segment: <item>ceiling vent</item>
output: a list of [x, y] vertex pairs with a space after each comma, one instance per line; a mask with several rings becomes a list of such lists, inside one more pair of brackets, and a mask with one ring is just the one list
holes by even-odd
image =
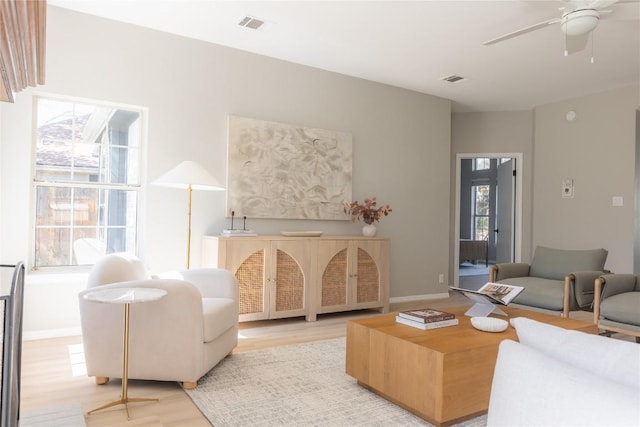
[[249, 16], [245, 16], [238, 24], [240, 26], [256, 30], [260, 29], [260, 28], [264, 25], [265, 21], [255, 18]]
[[452, 83], [454, 83], [466, 80], [465, 78], [460, 76], [454, 75], [449, 75], [451, 76], [442, 77], [441, 80]]

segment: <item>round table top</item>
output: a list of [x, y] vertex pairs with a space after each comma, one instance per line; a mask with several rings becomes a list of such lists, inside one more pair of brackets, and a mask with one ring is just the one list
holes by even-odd
[[104, 303], [113, 303], [124, 304], [146, 302], [158, 300], [167, 295], [167, 291], [156, 288], [144, 288], [125, 287], [121, 288], [96, 289], [84, 295], [83, 298], [89, 301]]

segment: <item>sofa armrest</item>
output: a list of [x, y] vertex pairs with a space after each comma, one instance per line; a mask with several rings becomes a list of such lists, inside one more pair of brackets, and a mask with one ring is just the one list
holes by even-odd
[[488, 426], [574, 425], [589, 426], [612, 425], [636, 425], [640, 416], [640, 407], [637, 403], [640, 398], [639, 389], [612, 381], [607, 378], [569, 364], [522, 344], [509, 340], [504, 340], [500, 345], [492, 384], [487, 421]]
[[516, 277], [525, 277], [529, 276], [530, 265], [525, 263], [504, 263], [500, 264], [497, 264], [491, 267], [490, 274], [490, 282], [496, 282], [504, 279]]

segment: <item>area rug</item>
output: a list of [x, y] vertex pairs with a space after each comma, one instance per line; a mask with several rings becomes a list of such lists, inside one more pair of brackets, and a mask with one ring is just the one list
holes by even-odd
[[488, 280], [489, 271], [489, 267], [485, 266], [484, 262], [477, 264], [473, 264], [465, 262], [459, 265], [459, 276], [466, 276], [485, 275]]
[[[239, 426], [430, 426], [427, 422], [358, 385], [356, 381], [345, 373], [345, 338], [339, 338], [238, 353], [228, 357], [200, 380], [196, 389], [186, 391], [195, 404], [215, 427]], [[478, 427], [486, 425], [486, 415], [457, 425], [461, 427]]]

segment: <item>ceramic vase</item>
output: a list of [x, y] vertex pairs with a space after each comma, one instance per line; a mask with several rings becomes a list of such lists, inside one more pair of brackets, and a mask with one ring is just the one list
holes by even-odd
[[375, 225], [373, 224], [365, 224], [362, 229], [362, 232], [363, 236], [368, 237], [374, 237], [376, 234], [377, 230]]

